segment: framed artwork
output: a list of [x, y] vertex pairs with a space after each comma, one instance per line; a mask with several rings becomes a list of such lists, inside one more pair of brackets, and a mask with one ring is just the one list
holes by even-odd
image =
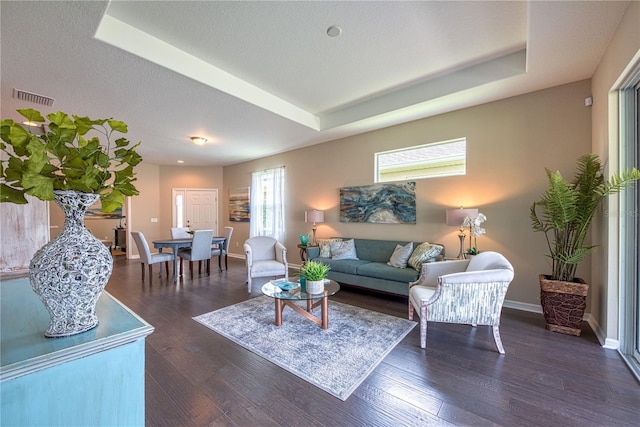
[[119, 208], [111, 212], [106, 213], [102, 212], [102, 208], [100, 198], [94, 204], [89, 207], [85, 213], [85, 219], [123, 219], [124, 217], [122, 208]]
[[346, 187], [340, 189], [340, 222], [412, 224], [416, 224], [415, 182], [407, 182], [400, 184], [379, 184], [366, 186]]
[[229, 220], [233, 222], [250, 222], [250, 187], [237, 187], [229, 190]]

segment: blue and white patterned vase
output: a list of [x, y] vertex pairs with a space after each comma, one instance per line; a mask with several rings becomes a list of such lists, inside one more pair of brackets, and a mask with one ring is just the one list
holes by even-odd
[[84, 224], [84, 216], [87, 209], [98, 200], [100, 195], [73, 191], [55, 191], [55, 201], [61, 208], [65, 215], [64, 227], [59, 235], [36, 252], [30, 263], [29, 276], [31, 285], [35, 293], [39, 295], [50, 315], [50, 324], [44, 335], [48, 337], [62, 337], [82, 333], [99, 325], [95, 310], [99, 296], [103, 291], [112, 272], [113, 259], [108, 248], [87, 230]]

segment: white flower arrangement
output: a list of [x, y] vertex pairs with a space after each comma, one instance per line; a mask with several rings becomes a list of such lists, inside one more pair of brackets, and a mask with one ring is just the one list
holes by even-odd
[[[468, 226], [470, 230], [470, 239], [469, 248], [467, 253], [471, 255], [475, 255], [479, 253], [479, 251], [477, 248], [477, 237], [482, 235], [486, 233], [486, 230], [480, 226], [484, 222], [488, 219], [483, 213], [479, 213], [475, 218], [465, 217], [463, 224], [464, 226]], [[472, 236], [474, 240], [474, 247], [471, 246], [471, 240]]]

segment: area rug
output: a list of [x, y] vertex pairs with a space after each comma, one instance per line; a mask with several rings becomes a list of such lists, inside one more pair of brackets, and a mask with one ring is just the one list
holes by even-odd
[[[418, 323], [411, 321], [333, 301], [329, 301], [329, 328], [325, 331], [286, 306], [283, 313], [283, 324], [279, 327], [274, 325], [275, 315], [274, 300], [265, 295], [192, 318], [229, 339], [338, 398], [344, 401], [357, 388], [384, 358]], [[315, 316], [320, 317], [320, 306], [312, 311]]]

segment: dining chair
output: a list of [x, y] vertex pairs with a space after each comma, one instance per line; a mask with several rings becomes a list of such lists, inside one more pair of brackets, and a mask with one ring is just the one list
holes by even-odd
[[457, 260], [428, 263], [423, 264], [421, 274], [418, 280], [409, 284], [409, 320], [413, 319], [415, 309], [419, 312], [420, 321], [421, 348], [426, 348], [427, 330], [427, 322], [439, 322], [465, 324], [474, 326], [487, 325], [492, 327], [495, 344], [499, 353], [505, 354], [499, 331], [501, 312], [507, 289], [514, 276], [514, 269], [507, 259], [499, 253], [488, 251], [479, 253], [470, 260]]
[[211, 246], [213, 235], [213, 230], [209, 229], [207, 230], [196, 230], [193, 235], [193, 240], [190, 248], [186, 248], [178, 252], [178, 256], [180, 257], [180, 274], [182, 274], [183, 268], [183, 259], [189, 260], [189, 266], [191, 278], [193, 278], [193, 261], [200, 261], [198, 271], [200, 274], [201, 270], [201, 262], [206, 261], [206, 269], [207, 277], [210, 273]]
[[172, 227], [171, 230], [171, 236], [173, 239], [184, 238], [189, 238], [192, 236], [188, 233], [189, 229], [185, 227]]
[[219, 245], [211, 250], [211, 256], [220, 256], [224, 255], [225, 259], [225, 270], [228, 270], [228, 249], [230, 244], [231, 236], [233, 232], [233, 227], [224, 227], [226, 240], [225, 241], [223, 247]]
[[[155, 264], [164, 262], [165, 263], [167, 278], [169, 275], [169, 262], [173, 260], [173, 254], [169, 253], [151, 253], [149, 246], [142, 232], [132, 231], [131, 233], [139, 253], [142, 271], [142, 280], [144, 283], [145, 277], [145, 265], [148, 265], [149, 273], [149, 281], [152, 285], [152, 265]], [[161, 277], [162, 269], [160, 265], [159, 277]]]
[[286, 254], [287, 250], [282, 243], [271, 237], [265, 236], [256, 236], [246, 240], [243, 246], [246, 256], [247, 277], [248, 291], [251, 294], [252, 278], [259, 277], [273, 277], [282, 275], [288, 279], [288, 264], [286, 258]]

